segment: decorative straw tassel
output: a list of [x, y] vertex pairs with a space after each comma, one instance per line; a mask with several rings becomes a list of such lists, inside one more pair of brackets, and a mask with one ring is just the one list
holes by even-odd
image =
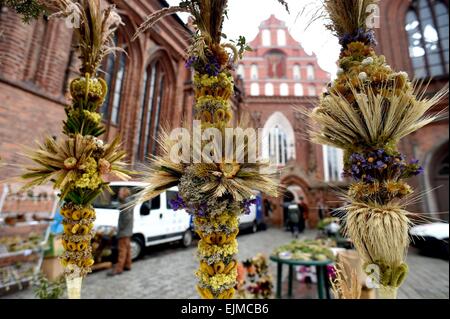
[[[276, 197], [278, 193], [278, 182], [275, 175], [267, 170], [268, 163], [258, 160], [250, 163], [238, 163], [234, 145], [227, 144], [225, 130], [231, 129], [232, 111], [229, 99], [233, 96], [234, 91], [233, 70], [237, 61], [248, 48], [247, 44], [239, 41], [240, 50], [230, 43], [221, 44], [223, 22], [227, 5], [227, 0], [201, 0], [183, 2], [194, 18], [194, 25], [199, 29], [190, 48], [186, 67], [194, 69], [195, 119], [201, 123], [201, 131], [213, 129], [220, 134], [221, 141], [214, 140], [210, 143], [211, 151], [209, 155], [204, 154], [203, 144], [190, 145], [193, 152], [188, 161], [174, 162], [171, 153], [172, 142], [169, 138], [169, 134], [163, 134], [160, 140], [162, 154], [153, 159], [144, 180], [149, 185], [139, 195], [138, 202], [144, 202], [153, 198], [165, 190], [177, 185], [179, 189], [179, 197], [171, 202], [173, 210], [183, 209], [194, 216], [195, 230], [201, 238], [198, 244], [198, 254], [200, 265], [196, 274], [199, 280], [197, 290], [201, 297], [207, 299], [233, 299], [237, 276], [237, 262], [235, 258], [238, 248], [236, 237], [239, 230], [239, 214], [248, 213], [257, 191]], [[138, 31], [137, 35], [157, 21], [153, 17], [163, 16], [164, 11], [152, 14]], [[246, 142], [235, 147], [244, 149], [244, 158], [250, 159], [249, 153], [255, 143]], [[201, 154], [201, 160], [194, 160], [196, 154]], [[234, 154], [228, 154], [230, 146]], [[230, 49], [234, 54], [229, 54], [226, 49]], [[225, 155], [232, 155], [231, 160]], [[278, 1], [284, 5], [285, 1]], [[172, 9], [178, 10], [179, 6]]]
[[98, 111], [104, 101], [108, 88], [106, 82], [97, 76], [97, 71], [105, 55], [117, 49], [111, 46], [113, 34], [122, 21], [112, 6], [102, 9], [99, 0], [83, 0], [78, 3], [67, 0], [55, 3], [61, 12], [53, 16], [67, 17], [76, 12], [80, 14], [81, 23], [76, 31], [81, 62], [80, 72], [85, 75], [72, 80], [70, 84], [71, 104], [66, 106], [65, 110], [67, 117], [63, 124], [63, 136], [57, 141], [49, 137], [35, 150], [28, 151], [27, 156], [33, 161], [35, 166], [25, 166], [26, 172], [22, 178], [28, 181], [24, 189], [52, 181], [55, 189], [59, 190], [59, 196], [62, 203], [61, 214], [63, 218], [64, 233], [62, 237], [63, 254], [59, 257], [65, 269], [69, 299], [80, 299], [82, 279], [89, 273], [94, 262], [91, 245], [95, 212], [91, 204], [99, 194], [109, 187], [106, 181], [112, 176], [122, 179], [129, 179], [125, 165], [122, 161], [127, 154], [120, 149], [119, 137], [115, 138], [110, 144], [106, 144], [99, 138], [105, 131]]
[[427, 115], [428, 111], [448, 93], [448, 87], [430, 98], [417, 90], [417, 86], [409, 82], [406, 72], [396, 72], [387, 64], [384, 56], [377, 55], [374, 49], [376, 42], [374, 32], [366, 23], [369, 13], [368, 7], [377, 4], [378, 0], [324, 0], [324, 8], [330, 20], [328, 27], [339, 39], [342, 48], [339, 60], [339, 71], [336, 79], [322, 96], [319, 106], [310, 113], [306, 111], [315, 124], [311, 129], [311, 137], [314, 142], [344, 149], [344, 176], [352, 180], [344, 200], [351, 203], [341, 209], [345, 219], [345, 229], [365, 263], [364, 269], [368, 274], [375, 269], [380, 298], [396, 298], [398, 288], [403, 283], [408, 271], [405, 259], [409, 243], [408, 232], [410, 226], [409, 213], [405, 210], [413, 192], [412, 188], [404, 181], [408, 178], [421, 174], [423, 170], [416, 159], [407, 161], [405, 156], [398, 151], [398, 144], [400, 139], [434, 121], [439, 115]]
[[239, 230], [237, 226], [239, 221], [237, 216], [223, 211], [221, 219], [227, 218], [227, 224], [233, 225], [225, 230], [222, 226], [223, 232], [214, 227], [218, 224], [218, 218], [210, 217], [211, 218], [195, 217], [194, 223], [198, 229], [211, 229], [211, 233], [206, 233], [205, 231], [199, 230], [197, 232], [201, 238], [198, 245], [198, 254], [200, 262], [200, 267], [197, 272], [197, 276], [200, 280], [197, 289], [201, 297], [205, 299], [231, 299], [234, 295], [234, 286], [236, 285], [237, 269], [237, 262], [235, 258], [238, 248], [236, 237]]

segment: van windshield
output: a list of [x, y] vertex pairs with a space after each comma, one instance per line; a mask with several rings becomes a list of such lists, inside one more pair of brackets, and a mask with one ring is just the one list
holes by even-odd
[[120, 188], [125, 187], [129, 189], [130, 191], [131, 196], [135, 196], [138, 192], [142, 190], [142, 187], [130, 186], [110, 186], [112, 193], [111, 193], [107, 190], [106, 190], [101, 194], [97, 197], [93, 204], [94, 208], [116, 209], [119, 208], [118, 193]]
[[166, 192], [166, 207], [169, 209], [173, 209], [172, 205], [172, 201], [174, 201], [178, 199], [178, 192], [176, 191], [170, 190]]

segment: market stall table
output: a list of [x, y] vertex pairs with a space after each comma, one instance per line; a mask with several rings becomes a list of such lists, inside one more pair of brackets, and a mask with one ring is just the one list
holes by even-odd
[[276, 298], [281, 299], [282, 293], [282, 272], [283, 264], [287, 264], [289, 268], [288, 283], [288, 297], [292, 299], [293, 273], [293, 266], [303, 266], [316, 267], [317, 280], [318, 298], [320, 299], [324, 299], [324, 293], [325, 291], [326, 298], [330, 300], [329, 287], [327, 280], [327, 266], [333, 264], [333, 261], [329, 260], [321, 261], [309, 261], [290, 259], [285, 259], [274, 256], [271, 256], [270, 259], [277, 263], [277, 283]]

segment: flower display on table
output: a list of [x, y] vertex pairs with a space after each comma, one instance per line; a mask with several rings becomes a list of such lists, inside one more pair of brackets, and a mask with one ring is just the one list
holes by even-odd
[[273, 282], [269, 270], [267, 257], [261, 254], [259, 254], [254, 257], [246, 260], [240, 264], [243, 270], [242, 278], [238, 281], [237, 288], [236, 297], [244, 299], [268, 299], [272, 297], [273, 293]]
[[404, 179], [423, 173], [423, 169], [416, 159], [408, 159], [397, 149], [400, 139], [434, 121], [440, 114], [427, 112], [449, 92], [447, 88], [430, 97], [420, 90], [421, 83], [412, 84], [405, 72], [396, 72], [387, 64], [384, 56], [377, 55], [374, 49], [376, 42], [373, 29], [367, 23], [371, 11], [369, 6], [377, 5], [377, 0], [324, 0], [324, 7], [330, 21], [328, 28], [339, 38], [342, 48], [338, 63], [339, 67], [337, 77], [322, 96], [318, 107], [309, 114], [314, 124], [311, 129], [311, 135], [314, 142], [344, 149], [344, 176], [353, 179], [345, 199], [349, 204], [341, 208], [345, 218], [346, 233], [350, 238], [367, 265], [375, 265], [379, 268], [380, 298], [395, 298], [397, 289], [405, 279], [408, 269], [405, 260], [408, 244], [409, 213], [405, 209], [413, 191]]
[[327, 226], [328, 226], [331, 224], [336, 223], [338, 224], [340, 220], [338, 217], [327, 217], [321, 220], [320, 220], [317, 226], [318, 229], [321, 230], [325, 230]]
[[[179, 186], [179, 198], [171, 202], [174, 209], [184, 209], [194, 216], [195, 229], [199, 236], [198, 253], [200, 267], [196, 273], [199, 281], [197, 289], [202, 298], [233, 298], [235, 291], [238, 264], [235, 258], [238, 248], [236, 237], [239, 230], [239, 215], [248, 211], [256, 190], [275, 197], [278, 192], [278, 184], [273, 173], [269, 171], [269, 163], [261, 160], [249, 161], [239, 161], [234, 155], [234, 145], [232, 158], [225, 156], [229, 151], [228, 146], [223, 138], [227, 129], [232, 128], [231, 123], [233, 116], [230, 100], [234, 93], [233, 72], [237, 62], [248, 48], [245, 38], [241, 37], [238, 41], [223, 43], [222, 27], [227, 8], [227, 0], [184, 0], [177, 6], [163, 9], [150, 15], [140, 27], [135, 37], [153, 26], [159, 19], [176, 12], [189, 12], [193, 17], [193, 23], [196, 28], [188, 54], [186, 67], [194, 69], [193, 81], [196, 101], [194, 108], [196, 121], [200, 123], [202, 134], [208, 129], [215, 129], [222, 138], [216, 139], [209, 155], [203, 155], [202, 161], [196, 161], [195, 153], [201, 154], [206, 142], [190, 145], [194, 152], [186, 159], [178, 162], [171, 159], [171, 151], [176, 142], [171, 140], [168, 133], [160, 135], [161, 155], [152, 159], [145, 181], [149, 186], [140, 195], [139, 201], [149, 200], [170, 187]], [[244, 158], [249, 158], [249, 148], [254, 147], [247, 142], [243, 142]], [[245, 130], [248, 126], [243, 122], [239, 126]], [[216, 159], [216, 154], [223, 156]]]
[[308, 261], [319, 261], [334, 260], [334, 255], [330, 248], [335, 246], [333, 241], [320, 239], [318, 240], [294, 240], [290, 243], [279, 247], [274, 250], [273, 255], [282, 258], [286, 258], [295, 260]]
[[61, 257], [69, 289], [74, 281], [79, 285], [74, 287], [73, 296], [69, 290], [69, 297], [78, 298], [81, 287], [81, 278], [91, 271], [91, 266], [95, 263], [92, 255], [91, 240], [94, 233], [92, 228], [95, 217], [95, 212], [91, 204], [102, 191], [109, 188], [107, 181], [112, 177], [123, 179], [129, 178], [125, 165], [122, 161], [127, 154], [120, 149], [120, 140], [117, 136], [109, 145], [99, 138], [105, 131], [98, 111], [105, 99], [108, 88], [106, 82], [98, 76], [98, 70], [104, 57], [115, 50], [113, 36], [122, 21], [113, 6], [103, 7], [99, 0], [85, 0], [78, 2], [67, 0], [53, 0], [45, 2], [59, 11], [49, 17], [68, 17], [76, 14], [80, 19], [80, 25], [74, 29], [78, 41], [77, 46], [81, 63], [80, 73], [83, 75], [71, 81], [70, 90], [72, 101], [65, 109], [67, 117], [63, 124], [63, 136], [55, 140], [49, 136], [35, 149], [29, 149], [24, 153], [33, 163], [24, 167], [26, 171], [21, 177], [27, 181], [25, 189], [52, 182], [59, 191], [60, 200], [64, 203], [61, 209], [63, 220], [64, 232], [62, 236], [62, 244], [65, 251]]

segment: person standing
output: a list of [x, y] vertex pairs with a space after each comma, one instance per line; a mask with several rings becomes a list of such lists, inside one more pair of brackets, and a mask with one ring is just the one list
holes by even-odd
[[299, 214], [299, 232], [302, 233], [305, 229], [305, 223], [308, 218], [308, 212], [309, 214], [308, 208], [305, 202], [303, 197], [300, 197], [299, 200], [298, 204]]
[[[118, 261], [115, 266], [115, 268], [107, 275], [112, 276], [117, 275], [123, 273], [124, 270], [127, 271], [131, 270], [132, 261], [131, 256], [131, 237], [133, 234], [133, 224], [134, 220], [133, 211], [133, 207], [126, 207], [120, 211], [117, 236], [118, 240]], [[125, 187], [120, 187], [118, 194], [118, 199], [121, 207], [124, 207], [129, 201], [130, 196], [130, 192], [129, 188]]]
[[294, 203], [296, 202], [292, 201], [290, 205], [288, 207], [288, 213], [289, 227], [293, 237], [298, 238], [298, 234], [300, 231], [300, 215], [299, 206]]
[[323, 203], [322, 199], [320, 199], [318, 203], [318, 214], [320, 222], [324, 218], [326, 213], [326, 209]]

